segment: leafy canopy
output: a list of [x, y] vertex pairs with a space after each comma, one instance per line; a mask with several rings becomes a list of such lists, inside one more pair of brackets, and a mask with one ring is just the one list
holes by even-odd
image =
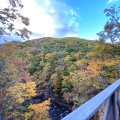
[[106, 23], [104, 27], [104, 31], [102, 31], [99, 33], [98, 34], [101, 40], [102, 39], [105, 41], [110, 40], [110, 41], [112, 44], [118, 42], [119, 42], [120, 36], [120, 7], [116, 7], [116, 5], [115, 5], [110, 8], [105, 9], [104, 12], [107, 18], [108, 16], [109, 19]]

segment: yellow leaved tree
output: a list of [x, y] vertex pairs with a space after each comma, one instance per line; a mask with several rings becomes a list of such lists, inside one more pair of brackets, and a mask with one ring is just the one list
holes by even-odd
[[26, 120], [30, 119], [33, 120], [50, 120], [49, 116], [50, 104], [50, 97], [49, 99], [42, 102], [43, 103], [35, 104], [31, 104], [29, 107], [29, 111], [31, 112], [27, 112], [24, 114], [23, 115], [25, 119]]

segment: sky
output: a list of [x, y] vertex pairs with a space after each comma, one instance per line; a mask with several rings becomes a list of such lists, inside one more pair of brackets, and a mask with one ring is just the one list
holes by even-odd
[[[105, 8], [109, 8], [114, 5], [120, 6], [120, 0], [22, 0], [24, 7], [20, 12], [25, 16], [29, 17], [30, 19], [30, 24], [28, 27], [29, 30], [33, 32], [31, 37], [29, 38], [31, 39], [43, 37], [77, 37], [94, 40], [99, 38], [98, 37], [98, 36], [95, 34], [103, 30], [104, 26], [107, 21], [108, 18], [105, 16], [104, 11]], [[15, 24], [17, 28], [21, 28], [22, 26], [21, 24], [15, 23]], [[5, 4], [6, 3], [0, 3], [4, 6]], [[0, 0], [2, 2], [4, 1], [2, 0]]]

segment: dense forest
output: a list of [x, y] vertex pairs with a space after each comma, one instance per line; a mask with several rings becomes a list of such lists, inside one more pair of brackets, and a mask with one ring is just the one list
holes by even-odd
[[[50, 37], [46, 37], [27, 41], [21, 42], [17, 41], [9, 42], [5, 41], [5, 44], [0, 44], [0, 120], [59, 120], [81, 105], [101, 91], [118, 79], [120, 76], [120, 25], [120, 7], [116, 7], [116, 4], [110, 8], [106, 8], [104, 11], [105, 15], [109, 18], [104, 26], [104, 30], [97, 34], [100, 39], [95, 41], [96, 40], [88, 40], [80, 38], [74, 37], [54, 38]], [[4, 8], [0, 8], [0, 37], [3, 35], [11, 36], [16, 35], [20, 37], [25, 40], [29, 38], [32, 32], [26, 28], [18, 29], [13, 22], [18, 21], [22, 24], [27, 27], [29, 24], [29, 18], [22, 15], [20, 11], [24, 6], [20, 0], [7, 0], [8, 7]], [[93, 25], [93, 27], [99, 27], [94, 25]], [[39, 27], [42, 27], [38, 25], [36, 28]]]
[[6, 120], [48, 120], [53, 119], [51, 115], [51, 105], [53, 102], [65, 107], [71, 111], [75, 109], [82, 104], [112, 83], [117, 80], [119, 76], [119, 72], [118, 68], [120, 53], [120, 44], [104, 43], [102, 39], [98, 41], [87, 40], [74, 37], [56, 38], [47, 37], [24, 42], [7, 42], [0, 46], [0, 117]]

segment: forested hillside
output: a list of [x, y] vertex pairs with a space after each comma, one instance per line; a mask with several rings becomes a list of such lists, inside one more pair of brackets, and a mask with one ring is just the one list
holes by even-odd
[[0, 117], [6, 120], [48, 120], [53, 119], [51, 112], [51, 105], [53, 102], [65, 107], [71, 111], [79, 106], [118, 79], [119, 72], [118, 68], [120, 53], [120, 44], [114, 45], [116, 44], [104, 43], [102, 40], [98, 41], [87, 40], [74, 37], [58, 38], [54, 38], [47, 37], [38, 39], [24, 42], [9, 42], [0, 46]]

